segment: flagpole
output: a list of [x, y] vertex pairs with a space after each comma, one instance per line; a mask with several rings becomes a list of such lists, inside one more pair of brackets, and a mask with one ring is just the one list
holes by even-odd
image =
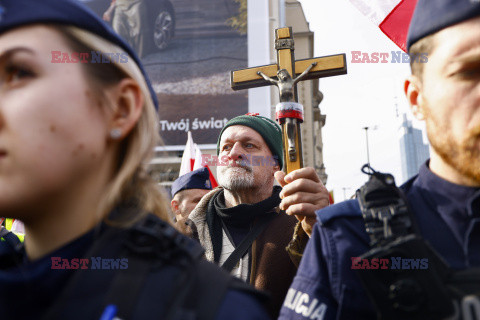
[[286, 26], [286, 15], [285, 4], [285, 0], [278, 0], [279, 10], [279, 24], [278, 28], [282, 28]]

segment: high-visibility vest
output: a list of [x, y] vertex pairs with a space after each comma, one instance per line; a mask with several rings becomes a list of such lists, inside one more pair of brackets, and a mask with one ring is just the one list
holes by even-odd
[[5, 219], [3, 217], [1, 222], [0, 220], [0, 224], [4, 220], [6, 229], [12, 232], [19, 238], [21, 242], [23, 242], [25, 237], [23, 224], [20, 220], [16, 219], [9, 218]]

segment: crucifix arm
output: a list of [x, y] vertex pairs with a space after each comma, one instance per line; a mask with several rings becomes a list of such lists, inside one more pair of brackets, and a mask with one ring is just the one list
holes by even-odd
[[298, 76], [294, 79], [294, 84], [298, 83], [303, 77], [305, 77], [306, 73], [307, 75], [308, 73], [313, 67], [317, 65], [317, 62], [313, 62], [310, 66], [306, 68], [304, 72], [303, 72]]
[[267, 81], [275, 85], [279, 84], [278, 83], [278, 81], [271, 78], [264, 74], [263, 72], [259, 71], [256, 73], [261, 76]]

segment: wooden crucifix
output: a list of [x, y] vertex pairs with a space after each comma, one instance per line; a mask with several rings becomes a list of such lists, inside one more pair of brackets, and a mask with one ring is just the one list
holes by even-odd
[[232, 71], [231, 76], [231, 86], [233, 90], [239, 90], [275, 84], [279, 88], [280, 102], [276, 108], [276, 119], [281, 125], [283, 136], [283, 150], [285, 169], [287, 173], [303, 167], [303, 162], [300, 125], [303, 120], [303, 106], [299, 104], [295, 85], [300, 81], [345, 74], [347, 73], [346, 60], [345, 54], [341, 54], [295, 61], [294, 54], [294, 45], [292, 27], [275, 29], [275, 48], [277, 52], [277, 64], [268, 65]]

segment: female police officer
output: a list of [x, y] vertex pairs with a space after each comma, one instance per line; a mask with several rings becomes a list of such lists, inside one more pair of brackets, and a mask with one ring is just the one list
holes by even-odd
[[145, 165], [157, 139], [156, 98], [137, 56], [116, 34], [89, 11], [73, 0], [2, 0], [0, 4], [0, 216], [21, 219], [25, 224], [26, 234], [25, 245], [4, 241], [0, 244], [0, 305], [1, 319], [99, 319], [111, 319], [115, 316], [122, 319], [209, 319], [262, 319], [266, 316], [258, 301], [214, 267], [200, 260], [201, 249], [181, 236], [159, 218], [167, 219], [165, 203], [155, 184], [147, 177]]

